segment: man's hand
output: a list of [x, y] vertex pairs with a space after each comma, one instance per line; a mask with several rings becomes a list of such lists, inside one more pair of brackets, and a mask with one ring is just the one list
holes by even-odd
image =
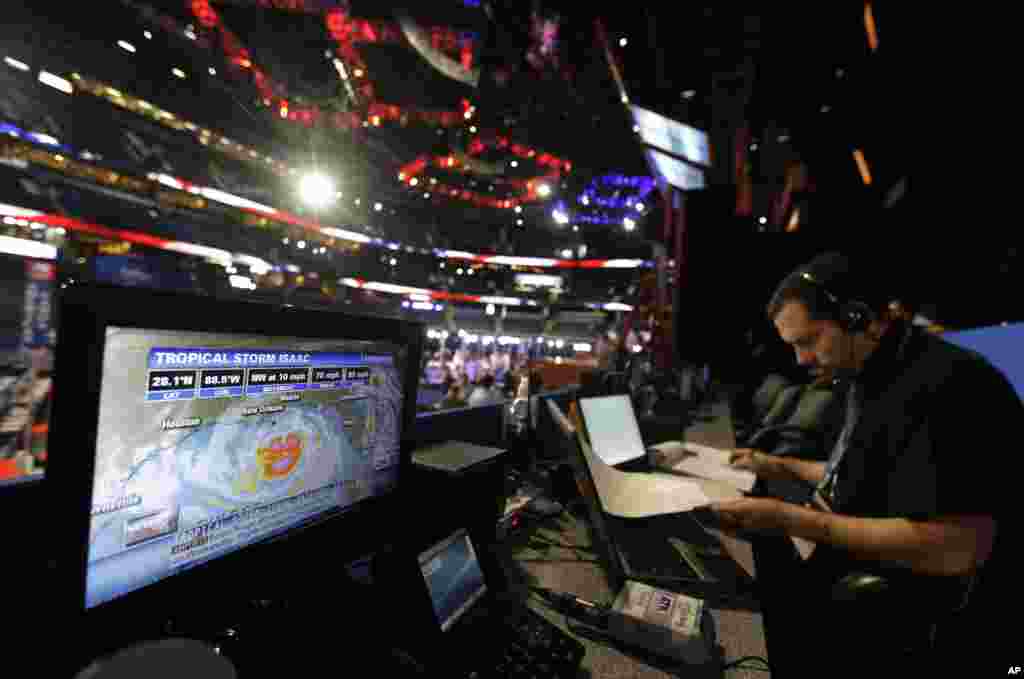
[[780, 500], [769, 498], [743, 498], [724, 502], [714, 503], [709, 508], [716, 518], [717, 527], [726, 532], [740, 535], [753, 533], [763, 535], [779, 535], [788, 533], [790, 528], [788, 509], [790, 505]]
[[759, 477], [769, 479], [776, 478], [780, 475], [773, 463], [773, 457], [761, 451], [753, 449], [739, 448], [730, 453], [729, 463], [732, 467], [750, 471]]

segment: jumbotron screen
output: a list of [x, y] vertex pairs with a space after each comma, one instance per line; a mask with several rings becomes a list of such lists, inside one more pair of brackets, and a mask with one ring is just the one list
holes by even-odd
[[104, 352], [86, 581], [86, 608], [91, 608], [224, 555], [342, 511], [363, 500], [389, 491], [397, 481], [403, 396], [400, 347], [371, 343], [108, 327]]

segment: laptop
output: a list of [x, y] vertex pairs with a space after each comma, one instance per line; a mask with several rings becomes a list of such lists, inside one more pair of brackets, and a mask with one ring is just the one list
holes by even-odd
[[582, 448], [587, 443], [558, 405], [550, 400], [546, 402], [554, 420], [560, 424], [568, 456], [590, 524], [595, 551], [607, 570], [613, 586], [618, 588], [628, 579], [706, 599], [722, 606], [756, 610], [758, 606], [751, 576], [726, 552], [717, 537], [707, 532], [692, 512], [659, 515], [636, 519], [626, 519], [609, 514], [604, 511], [590, 467]]
[[730, 451], [690, 442], [670, 441], [649, 447], [644, 445], [631, 399], [627, 394], [579, 399], [586, 439], [590, 444], [592, 452], [605, 464], [620, 471], [643, 472], [653, 471], [715, 480], [749, 494], [757, 481], [753, 472], [732, 468], [728, 462]]
[[381, 573], [380, 583], [388, 585], [386, 598], [395, 608], [395, 630], [400, 644], [435, 669], [444, 668], [446, 676], [505, 675], [510, 656], [538, 677], [575, 676], [585, 651], [581, 644], [520, 601], [508, 596], [501, 584], [489, 577], [469, 532], [460, 528], [414, 555], [407, 550], [391, 555]]

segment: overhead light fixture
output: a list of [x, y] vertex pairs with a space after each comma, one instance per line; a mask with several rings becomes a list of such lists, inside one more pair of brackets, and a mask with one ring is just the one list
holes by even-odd
[[74, 91], [72, 84], [68, 81], [54, 74], [45, 71], [41, 71], [38, 77], [39, 82], [54, 88], [67, 94], [72, 94]]
[[561, 256], [565, 259], [569, 259], [572, 258], [573, 253], [571, 249], [563, 249], [561, 252]]
[[573, 229], [572, 227], [573, 232], [579, 232], [579, 225], [573, 225]]
[[184, 35], [189, 39], [195, 41], [198, 37], [192, 28], [185, 28]]
[[144, 37], [149, 40], [151, 40], [153, 36], [152, 32], [148, 30], [144, 31]]
[[759, 218], [759, 223], [763, 225], [768, 223], [766, 222], [768, 221], [766, 217], [763, 216]]
[[120, 40], [116, 43], [120, 48], [130, 53], [136, 53], [136, 49], [134, 45], [124, 40]]
[[186, 79], [186, 73], [181, 69], [176, 67], [172, 69], [172, 74], [181, 79]]
[[392, 267], [396, 266], [397, 262], [397, 259], [393, 257], [391, 258], [390, 258], [389, 262]]
[[423, 196], [424, 199], [430, 199], [431, 195], [429, 192], [428, 193], [424, 193]]
[[565, 213], [557, 209], [552, 212], [552, 216], [555, 222], [560, 225], [566, 225], [569, 221], [569, 217]]
[[522, 213], [522, 207], [518, 205], [514, 207], [514, 212], [518, 214]]
[[456, 274], [461, 276], [464, 272], [462, 268], [458, 268], [460, 269], [457, 269]]
[[636, 226], [636, 222], [632, 219], [628, 217], [623, 220], [623, 225], [626, 231], [633, 231]]
[[57, 247], [33, 240], [23, 239], [6, 236], [0, 236], [0, 252], [19, 256], [43, 259], [56, 259], [57, 255]]
[[537, 193], [540, 197], [545, 198], [550, 196], [552, 192], [551, 187], [545, 183], [541, 183], [537, 188]]
[[642, 203], [637, 203], [635, 207], [637, 211], [637, 212], [641, 212], [641, 213], [646, 209], [644, 204]]
[[696, 96], [696, 91], [692, 89], [682, 91], [682, 97], [685, 99], [691, 99]]
[[214, 76], [216, 76], [217, 72], [215, 68], [213, 67], [209, 67], [208, 70], [209, 75]]
[[374, 211], [379, 212], [383, 210], [383, 206], [380, 202], [376, 202], [374, 206]]
[[419, 182], [417, 178], [413, 177], [409, 182], [410, 186], [414, 186], [413, 187], [417, 186]]
[[858, 170], [865, 185], [871, 185], [872, 181], [872, 178], [868, 164], [861, 150], [856, 148], [853, 153], [856, 164], [857, 164]]
[[300, 194], [303, 200], [308, 204], [315, 207], [324, 207], [333, 200], [336, 194], [336, 189], [331, 180], [323, 174], [316, 173], [312, 173], [303, 177], [300, 184]]
[[518, 161], [514, 160], [510, 162], [510, 166], [513, 168], [517, 168], [518, 166]]
[[477, 127], [475, 126], [471, 126], [469, 129], [471, 133], [475, 134], [476, 132], [477, 134]]
[[628, 44], [628, 40], [625, 36], [619, 40], [619, 43], [620, 47], [626, 47]]
[[18, 70], [25, 72], [30, 71], [30, 67], [25, 63], [11, 57], [5, 57], [4, 62], [9, 66]]
[[524, 224], [524, 220], [522, 219], [517, 219], [516, 223], [518, 226], [522, 226]]
[[306, 241], [302, 240], [298, 241], [297, 246], [300, 249], [305, 249], [306, 247]]

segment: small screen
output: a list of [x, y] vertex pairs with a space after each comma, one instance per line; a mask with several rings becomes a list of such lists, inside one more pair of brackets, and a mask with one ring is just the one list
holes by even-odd
[[631, 401], [627, 395], [611, 396], [579, 399], [587, 432], [593, 452], [607, 465], [612, 466], [645, 456], [645, 449]]
[[484, 579], [475, 551], [467, 533], [463, 529], [421, 554], [419, 558], [420, 568], [430, 595], [435, 613], [443, 631], [447, 631], [486, 591]]
[[392, 490], [398, 475], [402, 397], [402, 348], [381, 343], [137, 329], [108, 327], [104, 350], [86, 579], [86, 608], [91, 608], [224, 555], [341, 512], [359, 502]]

